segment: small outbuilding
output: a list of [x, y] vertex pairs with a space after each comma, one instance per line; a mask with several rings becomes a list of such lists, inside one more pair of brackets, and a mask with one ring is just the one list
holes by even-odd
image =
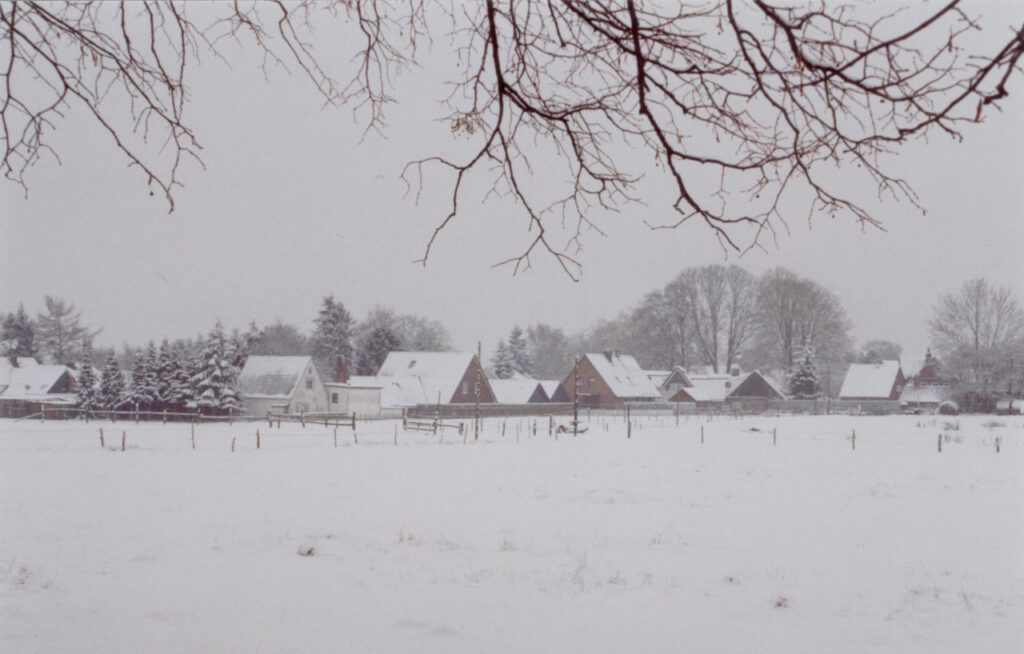
[[0, 381], [0, 417], [18, 418], [36, 414], [51, 409], [73, 408], [77, 402], [74, 376], [69, 368], [63, 365], [42, 365], [33, 362], [22, 365], [20, 361], [18, 367], [7, 365], [0, 372], [4, 376]]

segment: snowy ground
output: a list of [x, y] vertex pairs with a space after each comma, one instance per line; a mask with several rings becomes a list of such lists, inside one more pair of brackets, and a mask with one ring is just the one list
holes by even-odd
[[[852, 652], [1024, 652], [1024, 419], [962, 416], [950, 425], [931, 417], [805, 417], [714, 419], [699, 432], [703, 419], [643, 418], [629, 441], [620, 417], [594, 417], [586, 436], [548, 438], [543, 419], [533, 437], [530, 423], [489, 421], [480, 443], [401, 432], [394, 446], [394, 422], [361, 424], [358, 444], [341, 428], [337, 449], [324, 427], [199, 426], [193, 451], [188, 425], [0, 422], [0, 652]], [[107, 448], [100, 449], [97, 429], [103, 426]], [[121, 431], [127, 431], [127, 451], [120, 452]], [[255, 449], [255, 427], [262, 431], [261, 449]], [[938, 454], [937, 436], [949, 434]]]

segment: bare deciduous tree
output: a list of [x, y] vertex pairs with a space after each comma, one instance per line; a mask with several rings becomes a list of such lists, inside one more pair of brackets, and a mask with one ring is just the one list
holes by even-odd
[[[198, 158], [199, 144], [186, 116], [188, 72], [202, 53], [217, 56], [223, 38], [251, 42], [263, 61], [298, 68], [329, 104], [349, 102], [369, 112], [368, 129], [381, 128], [394, 74], [419, 62], [419, 43], [441, 22], [460, 63], [447, 101], [452, 132], [474, 140], [471, 153], [459, 159], [440, 154], [413, 161], [404, 173], [415, 187], [427, 166], [439, 166], [451, 174], [450, 204], [425, 249], [424, 264], [439, 234], [458, 217], [470, 174], [482, 176], [494, 192], [511, 196], [521, 208], [530, 233], [521, 252], [504, 262], [521, 271], [536, 251], [550, 252], [569, 275], [579, 274], [578, 245], [584, 230], [599, 229], [598, 211], [617, 210], [639, 196], [637, 181], [651, 164], [661, 170], [671, 191], [673, 217], [654, 226], [674, 227], [692, 220], [707, 224], [725, 248], [747, 249], [785, 224], [786, 215], [848, 214], [865, 226], [879, 223], [861, 199], [840, 190], [834, 170], [866, 176], [880, 195], [917, 201], [909, 184], [888, 170], [883, 158], [904, 142], [937, 131], [959, 138], [960, 124], [980, 121], [986, 109], [1008, 95], [1008, 81], [1024, 51], [1024, 26], [1014, 26], [977, 47], [969, 39], [978, 22], [955, 0], [938, 7], [905, 4], [771, 3], [764, 0], [714, 0], [692, 5], [612, 0], [491, 0], [430, 9], [426, 0], [389, 3], [359, 0], [337, 3], [233, 2], [206, 7], [202, 26], [191, 19], [201, 10], [169, 0], [133, 3], [0, 1], [0, 42], [5, 49], [0, 117], [4, 148], [0, 171], [17, 182], [47, 148], [47, 133], [66, 110], [85, 111], [107, 131], [116, 148], [172, 203], [184, 159]], [[310, 26], [325, 12], [344, 20], [361, 42], [350, 83], [336, 83], [311, 45]], [[544, 177], [560, 189], [554, 198], [533, 184], [541, 166]]]
[[934, 310], [934, 316], [929, 322], [929, 328], [934, 344], [941, 353], [948, 354], [962, 348], [976, 352], [1002, 348], [1024, 339], [1024, 313], [1009, 289], [990, 285], [985, 279], [973, 279], [965, 283], [958, 294], [946, 293], [939, 301]]

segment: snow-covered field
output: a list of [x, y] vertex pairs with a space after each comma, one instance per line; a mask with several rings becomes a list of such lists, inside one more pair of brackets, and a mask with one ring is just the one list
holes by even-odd
[[[393, 422], [361, 424], [356, 445], [350, 431], [317, 427], [268, 429], [265, 424], [199, 426], [194, 451], [188, 425], [0, 422], [0, 652], [852, 652], [1024, 652], [1024, 419], [963, 416], [947, 422], [933, 417], [775, 417], [695, 419], [641, 418], [629, 441], [620, 416], [594, 417], [587, 435], [549, 438], [543, 418], [534, 437], [529, 422], [488, 422], [480, 443], [400, 431], [396, 448]], [[107, 449], [99, 448], [99, 427], [104, 429]], [[949, 435], [937, 453], [938, 433]]]

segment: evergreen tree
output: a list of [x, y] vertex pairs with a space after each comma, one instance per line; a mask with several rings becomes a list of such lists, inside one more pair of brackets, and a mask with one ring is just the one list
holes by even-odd
[[156, 381], [155, 406], [156, 410], [171, 410], [175, 407], [173, 403], [174, 395], [174, 386], [178, 370], [178, 362], [167, 339], [164, 339], [160, 346], [156, 361], [155, 370]]
[[328, 296], [323, 299], [321, 310], [315, 321], [315, 327], [311, 340], [313, 357], [322, 378], [327, 379], [333, 378], [333, 371], [338, 357], [343, 357], [346, 361], [351, 362], [353, 353], [352, 338], [354, 326], [354, 321], [341, 302], [336, 302], [332, 296]]
[[260, 331], [257, 327], [254, 321], [251, 321], [247, 331], [242, 334], [237, 328], [233, 330], [229, 343], [229, 356], [232, 366], [236, 369], [240, 370], [244, 367], [246, 360], [250, 354], [253, 347], [260, 337]]
[[819, 395], [820, 387], [815, 368], [813, 346], [806, 344], [804, 348], [797, 367], [789, 381], [789, 394], [792, 399], [813, 399]]
[[357, 365], [357, 372], [361, 375], [375, 375], [390, 352], [397, 350], [401, 345], [398, 337], [387, 325], [380, 325], [374, 328], [359, 351]]
[[35, 357], [37, 353], [35, 343], [35, 325], [25, 310], [23, 305], [19, 305], [17, 312], [11, 313], [4, 318], [0, 338], [4, 356], [11, 360], [12, 364], [16, 363], [17, 357]]
[[95, 372], [93, 366], [91, 349], [86, 343], [83, 347], [83, 357], [76, 382], [77, 388], [76, 395], [78, 407], [87, 411], [92, 411], [100, 408], [100, 401]]
[[189, 403], [190, 407], [217, 413], [237, 412], [242, 408], [235, 385], [236, 372], [230, 362], [227, 342], [220, 322], [218, 321], [208, 338], [200, 360], [200, 368], [193, 378], [194, 397]]
[[158, 358], [155, 344], [151, 341], [146, 351], [137, 351], [133, 364], [131, 381], [127, 395], [128, 405], [139, 410], [155, 410], [159, 408]]
[[507, 345], [508, 354], [512, 363], [512, 367], [515, 371], [528, 376], [532, 374], [533, 365], [529, 354], [527, 342], [523, 331], [519, 326], [515, 326], [510, 333]]
[[169, 410], [181, 411], [187, 408], [189, 403], [193, 398], [192, 383], [191, 360], [185, 345], [181, 345], [172, 355], [169, 367], [172, 371], [169, 376], [170, 381], [164, 396], [164, 400]]
[[494, 375], [499, 379], [508, 379], [512, 377], [515, 371], [514, 362], [511, 351], [502, 338], [498, 344], [495, 353], [491, 359], [491, 363]]
[[108, 410], [114, 410], [122, 408], [125, 402], [125, 379], [115, 356], [110, 354], [101, 375], [98, 394], [99, 407]]

